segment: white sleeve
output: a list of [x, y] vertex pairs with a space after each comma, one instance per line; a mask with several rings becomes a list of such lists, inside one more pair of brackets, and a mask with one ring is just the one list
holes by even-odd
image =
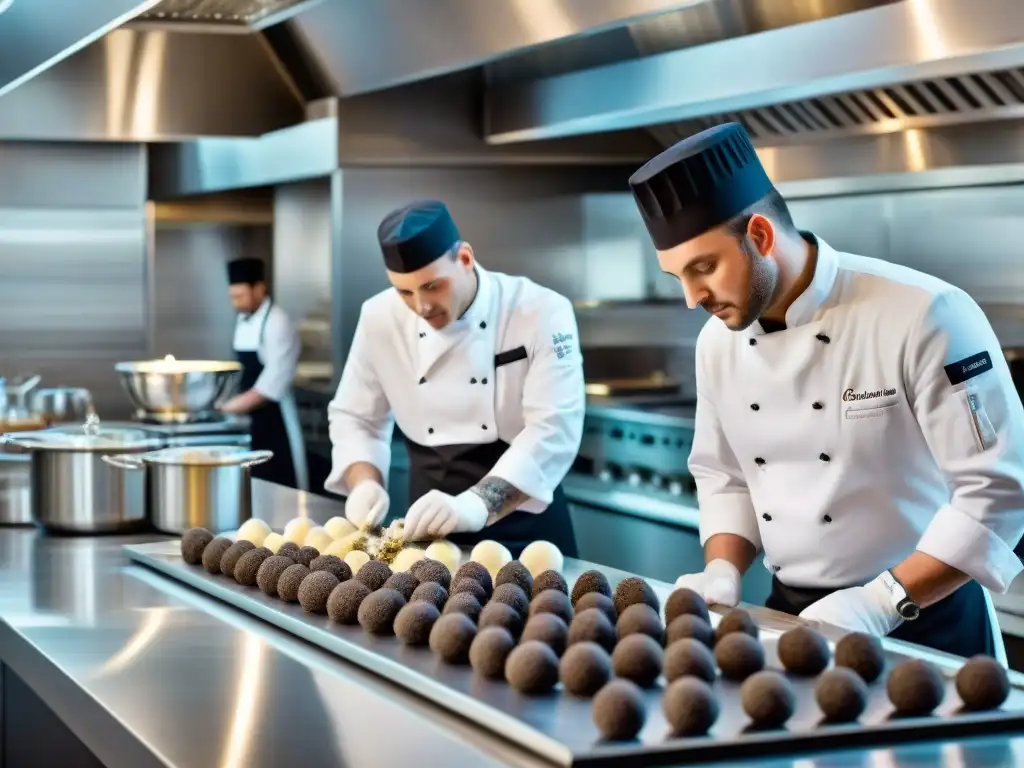
[[1013, 549], [1024, 532], [1024, 411], [996, 336], [980, 307], [964, 291], [953, 289], [934, 297], [915, 333], [911, 335], [905, 359], [905, 379], [911, 405], [931, 451], [946, 478], [952, 495], [949, 503], [938, 509], [916, 548], [966, 574], [988, 588], [1004, 594], [1023, 567]]
[[279, 403], [288, 393], [292, 386], [301, 351], [301, 343], [297, 329], [284, 312], [272, 312], [267, 320], [259, 352], [259, 356], [264, 367], [253, 386], [255, 390], [268, 399]]
[[352, 490], [344, 483], [344, 473], [353, 463], [366, 462], [378, 468], [387, 487], [391, 457], [391, 442], [394, 422], [392, 412], [371, 359], [372, 341], [365, 310], [360, 315], [352, 343], [335, 396], [328, 406], [329, 435], [332, 445], [332, 470], [324, 485], [327, 490], [346, 496]]
[[560, 296], [556, 307], [541, 306], [528, 358], [529, 367], [524, 384], [522, 405], [524, 426], [489, 474], [503, 479], [530, 497], [549, 505], [555, 489], [570, 469], [577, 455], [581, 443], [586, 402], [584, 378], [577, 325], [572, 303]]

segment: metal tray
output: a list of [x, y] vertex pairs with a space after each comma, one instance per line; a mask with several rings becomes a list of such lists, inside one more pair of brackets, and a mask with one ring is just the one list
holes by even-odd
[[[560, 689], [541, 697], [524, 697], [503, 683], [479, 679], [470, 667], [450, 666], [440, 661], [427, 649], [405, 647], [394, 638], [374, 637], [355, 627], [337, 625], [324, 616], [307, 614], [299, 606], [268, 597], [257, 589], [243, 587], [226, 578], [209, 575], [203, 568], [184, 564], [177, 541], [125, 546], [129, 558], [234, 606], [383, 677], [560, 766], [627, 766], [709, 762], [785, 754], [799, 751], [878, 747], [902, 742], [958, 738], [984, 734], [1019, 732], [1024, 725], [1024, 676], [1011, 672], [1012, 693], [1001, 711], [963, 714], [951, 677], [963, 660], [897, 641], [884, 640], [890, 665], [908, 657], [925, 658], [944, 670], [948, 679], [946, 698], [933, 717], [895, 719], [884, 689], [884, 676], [872, 686], [868, 707], [858, 724], [819, 726], [821, 715], [813, 699], [813, 681], [792, 678], [798, 695], [797, 710], [785, 728], [772, 731], [753, 730], [739, 703], [739, 685], [719, 680], [715, 686], [722, 713], [708, 737], [674, 739], [661, 711], [662, 684], [646, 693], [647, 723], [635, 741], [604, 743], [591, 718], [591, 702], [563, 694]], [[760, 626], [768, 668], [780, 668], [776, 653], [776, 641], [783, 631], [804, 622], [784, 614], [746, 606]], [[564, 575], [570, 584], [592, 564], [567, 559]], [[671, 591], [671, 585], [648, 580], [663, 602]], [[601, 567], [613, 585], [629, 574]], [[837, 637], [835, 630], [823, 629], [825, 636]], [[713, 624], [721, 617], [713, 612]]]

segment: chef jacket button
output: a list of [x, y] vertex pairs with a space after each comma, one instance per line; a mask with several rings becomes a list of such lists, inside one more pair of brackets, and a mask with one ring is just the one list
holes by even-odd
[[816, 334], [815, 338], [825, 344], [829, 344], [831, 340], [830, 341], [830, 337], [823, 333], [818, 333], [820, 334]]
[[832, 519], [830, 515], [827, 514], [823, 516], [823, 521], [826, 523], [831, 523]]
[[754, 459], [755, 464], [759, 466], [763, 466], [766, 463], [764, 459], [760, 457], [758, 457]]
[[421, 377], [418, 383], [422, 385], [423, 384], [427, 381], [425, 377]]
[[488, 382], [487, 378], [483, 378], [481, 381], [482, 384], [486, 385]]
[[428, 427], [428, 430], [427, 430], [429, 434], [433, 434], [434, 432], [434, 428], [430, 427]]
[[822, 403], [816, 401], [812, 404], [812, 408], [816, 410], [821, 410], [823, 407]]
[[781, 566], [773, 565], [772, 567], [772, 571], [777, 573], [778, 572], [781, 570]]
[[426, 334], [424, 333], [426, 332], [419, 332], [419, 338], [424, 338]]
[[479, 325], [480, 328], [482, 329], [486, 329], [487, 325], [485, 321], [481, 321]]
[[821, 453], [818, 458], [822, 461], [826, 463], [830, 461], [830, 457], [829, 455], [825, 453]]
[[756, 339], [752, 338], [750, 338], [749, 341], [749, 345], [751, 346], [755, 346], [757, 343]]
[[481, 425], [481, 429], [483, 430], [487, 430], [488, 428], [486, 424], [482, 424], [484, 425]]
[[773, 520], [771, 515], [767, 513], [762, 513], [762, 517], [765, 521], [769, 521]]
[[475, 384], [477, 383], [477, 379], [474, 377], [475, 378], [471, 378], [470, 382], [471, 384]]
[[759, 405], [756, 403], [750, 405], [751, 410], [756, 411], [760, 410], [759, 409]]

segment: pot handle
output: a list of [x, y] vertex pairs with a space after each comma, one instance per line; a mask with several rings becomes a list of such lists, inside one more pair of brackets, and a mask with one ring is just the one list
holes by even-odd
[[274, 455], [273, 451], [265, 450], [257, 450], [241, 454], [237, 457], [239, 466], [246, 468], [262, 464], [270, 460]]
[[104, 455], [101, 457], [104, 462], [116, 467], [127, 470], [139, 470], [144, 469], [145, 465], [144, 461], [137, 455], [129, 454], [121, 454], [117, 455]]

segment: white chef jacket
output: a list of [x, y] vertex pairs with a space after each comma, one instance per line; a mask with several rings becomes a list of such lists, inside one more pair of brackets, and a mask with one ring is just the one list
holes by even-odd
[[1024, 412], [999, 344], [982, 310], [965, 292], [938, 279], [896, 264], [835, 251], [820, 239], [814, 281], [786, 312], [786, 329], [766, 334], [758, 322], [742, 332], [731, 332], [718, 318], [711, 318], [699, 334], [696, 355], [698, 396], [694, 442], [688, 465], [698, 488], [701, 544], [716, 533], [738, 534], [763, 549], [765, 565], [786, 585], [797, 587], [842, 587], [865, 583], [918, 549], [963, 572], [990, 589], [1004, 593], [1023, 567], [1013, 550], [1024, 530]]
[[348, 494], [343, 474], [354, 462], [370, 462], [387, 479], [394, 422], [411, 441], [427, 447], [489, 443], [498, 439], [511, 445], [488, 475], [500, 477], [530, 497], [518, 509], [540, 513], [550, 504], [553, 492], [571, 467], [581, 443], [585, 406], [585, 394], [581, 352], [573, 307], [566, 298], [523, 277], [489, 272], [477, 264], [478, 292], [464, 316], [438, 331], [409, 309], [395, 290], [389, 288], [364, 302], [351, 348], [335, 398], [328, 406], [329, 432], [332, 443], [332, 471], [324, 487], [339, 494]]

